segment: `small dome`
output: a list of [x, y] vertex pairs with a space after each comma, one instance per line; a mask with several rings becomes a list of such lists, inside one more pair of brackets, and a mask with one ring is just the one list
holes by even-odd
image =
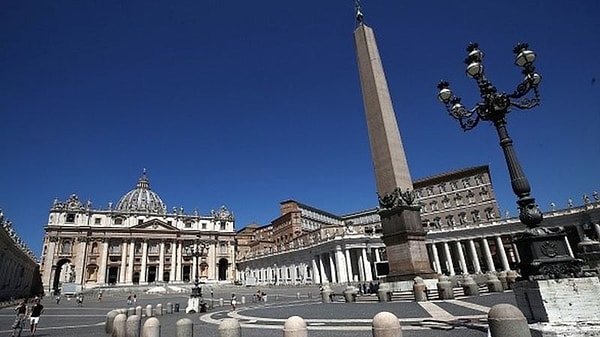
[[139, 212], [161, 214], [166, 214], [166, 206], [158, 195], [150, 189], [149, 181], [146, 175], [146, 171], [144, 170], [137, 184], [136, 188], [128, 192], [121, 198], [116, 206], [115, 210], [125, 212]]

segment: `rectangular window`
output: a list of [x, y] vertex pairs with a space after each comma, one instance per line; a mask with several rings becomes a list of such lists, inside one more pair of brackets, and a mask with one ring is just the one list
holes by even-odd
[[71, 213], [69, 213], [68, 215], [67, 213], [66, 219], [66, 223], [74, 223], [75, 221], [75, 214]]
[[100, 225], [101, 223], [101, 218], [97, 217], [94, 219], [94, 222], [96, 225]]
[[207, 229], [207, 224], [206, 223], [202, 223], [202, 229]]
[[138, 219], [138, 225], [139, 225], [143, 224], [143, 220], [142, 219]]

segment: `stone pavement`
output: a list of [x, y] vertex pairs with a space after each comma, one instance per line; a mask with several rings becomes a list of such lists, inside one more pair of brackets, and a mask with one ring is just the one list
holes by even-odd
[[[269, 337], [282, 336], [282, 325], [288, 317], [295, 315], [303, 317], [307, 322], [310, 337], [334, 337], [338, 336], [371, 337], [371, 319], [380, 311], [390, 311], [400, 318], [404, 336], [467, 336], [487, 336], [487, 326], [484, 320], [490, 307], [499, 303], [515, 304], [514, 295], [510, 292], [442, 301], [420, 302], [396, 302], [380, 303], [376, 302], [354, 303], [337, 302], [328, 304], [319, 303], [318, 288], [276, 288], [260, 289], [267, 293], [268, 302], [252, 303], [252, 295], [258, 288], [230, 287], [214, 288], [215, 305], [220, 297], [224, 299], [224, 307], [217, 306], [205, 314], [185, 314], [187, 294], [151, 295], [137, 294], [138, 300], [137, 304], [144, 308], [148, 304], [180, 303], [180, 312], [159, 317], [163, 337], [175, 336], [175, 322], [182, 318], [191, 318], [194, 323], [194, 336], [217, 336], [218, 325], [223, 318], [234, 317], [240, 321], [243, 337]], [[36, 336], [79, 336], [106, 337], [104, 330], [104, 322], [107, 312], [112, 309], [126, 307], [126, 295], [112, 296], [106, 294], [102, 303], [91, 297], [86, 298], [82, 307], [78, 307], [75, 301], [63, 299], [58, 306], [51, 297], [44, 298], [45, 311], [42, 315]], [[14, 318], [14, 311], [10, 308], [0, 309], [0, 335], [10, 336], [10, 327]], [[246, 305], [238, 305], [236, 312], [230, 312], [228, 300], [234, 292], [239, 300], [245, 296]], [[205, 298], [210, 301], [210, 293], [206, 286], [203, 291]], [[24, 330], [22, 336], [30, 336], [29, 330]], [[300, 300], [295, 298], [300, 293]], [[312, 292], [312, 299], [307, 294]]]

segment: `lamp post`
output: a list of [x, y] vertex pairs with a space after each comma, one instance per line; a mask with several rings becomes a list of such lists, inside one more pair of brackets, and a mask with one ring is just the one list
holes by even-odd
[[[539, 207], [535, 204], [535, 200], [530, 194], [530, 185], [522, 169], [514, 150], [512, 140], [509, 136], [506, 126], [506, 116], [512, 108], [523, 109], [530, 109], [539, 105], [540, 99], [538, 87], [542, 77], [536, 72], [533, 64], [536, 56], [534, 52], [528, 49], [528, 45], [524, 43], [518, 44], [514, 49], [516, 56], [515, 64], [523, 68], [524, 78], [515, 91], [511, 93], [498, 92], [497, 88], [484, 76], [483, 54], [478, 48], [478, 43], [471, 43], [467, 48], [468, 55], [465, 61], [467, 65], [466, 74], [477, 82], [482, 101], [476, 104], [474, 108], [468, 109], [461, 104], [461, 98], [454, 95], [449, 88], [449, 82], [441, 81], [438, 86], [439, 92], [438, 97], [445, 105], [450, 116], [458, 120], [461, 127], [465, 131], [470, 130], [477, 126], [480, 120], [492, 122], [497, 131], [509, 171], [513, 192], [518, 196], [519, 216], [521, 222], [531, 228], [538, 226], [543, 217]], [[533, 93], [533, 97], [528, 97], [529, 93]]]
[[543, 215], [532, 196], [529, 183], [522, 169], [507, 130], [506, 116], [513, 108], [524, 110], [536, 107], [541, 102], [538, 88], [542, 76], [535, 71], [534, 63], [536, 55], [525, 42], [517, 44], [513, 51], [515, 55], [515, 64], [522, 69], [523, 78], [514, 91], [508, 93], [499, 91], [485, 76], [483, 62], [484, 55], [476, 43], [470, 43], [467, 48], [466, 75], [476, 81], [482, 100], [469, 110], [461, 102], [461, 98], [454, 95], [446, 81], [441, 81], [438, 85], [438, 97], [451, 117], [457, 120], [464, 132], [476, 127], [480, 121], [490, 121], [496, 129], [510, 175], [512, 191], [518, 197], [519, 219], [528, 229], [516, 239], [521, 259], [520, 267], [522, 276], [529, 279], [552, 278], [577, 275], [580, 271], [578, 261], [571, 257], [566, 246], [565, 235], [561, 230], [545, 228], [539, 226], [543, 219]]
[[200, 281], [199, 280], [199, 269], [200, 261], [201, 257], [205, 256], [205, 252], [206, 252], [210, 243], [211, 242], [205, 241], [196, 240], [193, 244], [185, 247], [184, 252], [187, 256], [191, 256], [196, 258], [196, 269], [194, 281], [194, 287], [192, 290], [192, 297], [202, 297], [202, 290], [199, 286]]

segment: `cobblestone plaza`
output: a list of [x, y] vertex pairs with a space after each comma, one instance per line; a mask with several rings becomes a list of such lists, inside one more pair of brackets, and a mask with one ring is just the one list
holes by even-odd
[[[487, 326], [485, 319], [491, 306], [500, 303], [515, 304], [513, 292], [488, 294], [477, 297], [459, 297], [455, 300], [421, 302], [403, 301], [380, 303], [374, 299], [351, 303], [337, 302], [324, 304], [319, 301], [319, 289], [315, 287], [292, 288], [294, 287], [260, 289], [267, 293], [267, 302], [253, 303], [253, 294], [259, 289], [239, 287], [214, 288], [214, 308], [203, 314], [185, 314], [183, 309], [187, 300], [187, 294], [148, 295], [141, 293], [137, 294], [139, 306], [173, 303], [178, 303], [182, 309], [178, 312], [157, 316], [161, 323], [161, 336], [175, 336], [175, 323], [182, 318], [191, 318], [194, 324], [194, 336], [218, 336], [218, 323], [224, 318], [233, 317], [240, 321], [243, 336], [281, 336], [284, 322], [288, 317], [296, 315], [304, 318], [308, 326], [310, 336], [344, 336], [367, 337], [372, 336], [371, 323], [373, 316], [382, 311], [387, 311], [396, 315], [400, 320], [404, 336], [487, 336]], [[89, 295], [80, 308], [74, 299], [63, 298], [58, 305], [52, 297], [46, 297], [42, 300], [46, 310], [42, 315], [36, 336], [106, 336], [104, 325], [107, 312], [114, 308], [127, 308], [126, 299], [128, 292], [105, 294], [102, 304]], [[1, 334], [8, 335], [14, 316], [13, 306], [0, 309]], [[235, 312], [231, 312], [227, 300], [234, 292], [239, 300], [245, 298], [245, 304], [240, 305]], [[30, 336], [28, 329], [24, 329], [21, 336]], [[220, 298], [224, 298], [224, 306], [219, 306]], [[205, 286], [204, 294], [210, 293]], [[335, 289], [337, 293], [341, 293], [341, 289]], [[210, 302], [210, 297], [204, 298]]]

